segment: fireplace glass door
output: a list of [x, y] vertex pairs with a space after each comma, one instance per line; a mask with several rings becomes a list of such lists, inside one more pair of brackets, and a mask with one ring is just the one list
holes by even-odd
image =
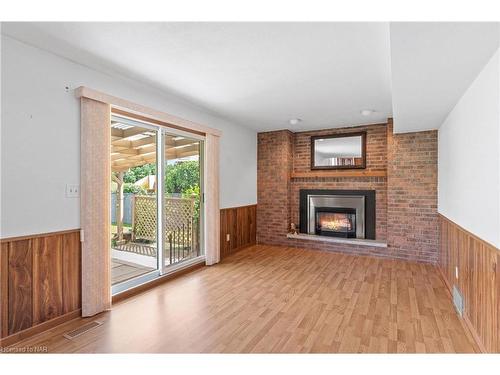
[[356, 210], [353, 208], [346, 208], [340, 207], [336, 208], [328, 207], [315, 207], [315, 222], [316, 234], [319, 235], [348, 238], [356, 238]]

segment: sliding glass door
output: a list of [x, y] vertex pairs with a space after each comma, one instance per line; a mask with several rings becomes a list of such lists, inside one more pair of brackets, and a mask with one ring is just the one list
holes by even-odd
[[203, 173], [203, 141], [201, 137], [196, 138], [191, 134], [165, 132], [163, 137], [164, 141], [164, 158], [165, 174], [163, 215], [164, 219], [164, 267], [167, 268], [203, 255], [202, 248], [202, 235], [203, 189], [202, 179]]
[[115, 294], [160, 276], [188, 262], [203, 256], [202, 226], [203, 220], [203, 137], [120, 116], [112, 116], [111, 127], [111, 219], [110, 227], [111, 235], [112, 292]]

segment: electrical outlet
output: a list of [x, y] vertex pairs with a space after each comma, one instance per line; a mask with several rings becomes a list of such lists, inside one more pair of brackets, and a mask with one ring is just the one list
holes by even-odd
[[71, 184], [67, 184], [66, 187], [66, 197], [69, 198], [76, 198], [80, 197], [80, 189], [79, 185]]
[[230, 240], [230, 234], [226, 234], [226, 242], [229, 242]]
[[457, 265], [455, 268], [455, 276], [457, 280], [459, 276], [458, 267]]

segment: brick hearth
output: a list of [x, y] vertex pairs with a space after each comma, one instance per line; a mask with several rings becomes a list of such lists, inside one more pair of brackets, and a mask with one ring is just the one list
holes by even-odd
[[[378, 124], [365, 126], [294, 133], [287, 130], [258, 133], [258, 196], [257, 219], [257, 242], [264, 244], [274, 244], [360, 254], [401, 258], [434, 263], [437, 259], [438, 228], [437, 215], [437, 131], [431, 131], [393, 135], [391, 119], [387, 124]], [[299, 189], [359, 189], [376, 191], [376, 239], [388, 241], [388, 248], [317, 242], [286, 238], [290, 222], [299, 223]], [[387, 177], [292, 177], [292, 172], [310, 172], [310, 137], [316, 135], [337, 134], [358, 131], [367, 131], [367, 171], [387, 171]]]

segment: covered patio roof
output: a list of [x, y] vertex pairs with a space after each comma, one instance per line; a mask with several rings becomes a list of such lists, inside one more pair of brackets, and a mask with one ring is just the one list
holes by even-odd
[[[111, 126], [111, 166], [113, 172], [119, 172], [128, 170], [130, 168], [150, 163], [155, 162], [156, 158], [156, 139], [155, 132], [145, 128], [136, 127], [113, 120]], [[166, 158], [170, 160], [184, 158], [190, 156], [199, 155], [199, 141], [194, 139], [189, 139], [181, 136], [167, 135], [165, 139]]]

